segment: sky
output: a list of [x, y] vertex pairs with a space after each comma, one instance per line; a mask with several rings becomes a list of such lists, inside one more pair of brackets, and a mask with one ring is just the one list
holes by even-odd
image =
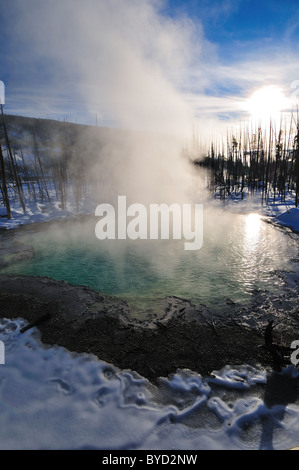
[[[5, 113], [63, 120], [85, 124], [173, 132], [183, 132], [194, 125], [203, 133], [214, 132], [247, 120], [253, 112], [248, 104], [253, 94], [267, 87], [278, 89], [285, 100], [282, 106], [285, 110], [296, 109], [299, 99], [299, 73], [298, 50], [299, 28], [299, 4], [297, 0], [213, 0], [0, 0], [0, 78], [5, 86]], [[278, 95], [270, 94], [267, 102], [262, 91], [254, 100], [266, 107], [278, 99]]]

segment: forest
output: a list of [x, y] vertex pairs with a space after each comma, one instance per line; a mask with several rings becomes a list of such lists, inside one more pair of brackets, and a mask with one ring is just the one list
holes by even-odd
[[207, 156], [195, 160], [195, 164], [209, 170], [208, 186], [212, 194], [217, 195], [223, 199], [238, 195], [242, 199], [247, 195], [252, 195], [258, 191], [261, 195], [262, 204], [281, 202], [285, 202], [287, 195], [293, 195], [295, 207], [298, 207], [299, 199], [299, 127], [298, 118], [294, 125], [294, 118], [287, 132], [282, 126], [277, 132], [272, 125], [264, 132], [261, 127], [251, 134], [247, 131], [240, 132], [239, 136], [233, 135], [227, 137], [226, 145], [222, 145], [221, 152], [213, 142]]
[[[55, 200], [63, 211], [71, 194], [77, 209], [91, 187], [95, 193], [101, 183], [101, 175], [88, 170], [93, 167], [86, 164], [97, 160], [109, 138], [115, 139], [122, 131], [115, 129], [109, 129], [44, 119], [26, 118], [18, 116], [5, 116], [1, 105], [0, 128], [0, 197], [1, 217], [11, 218], [11, 206], [17, 202], [25, 214], [27, 204], [39, 202], [50, 208]], [[244, 129], [237, 134], [228, 135], [225, 144], [211, 143], [208, 152], [192, 157], [192, 163], [207, 170], [206, 184], [212, 196], [222, 199], [237, 197], [241, 199], [259, 192], [262, 204], [285, 202], [287, 197], [292, 197], [297, 208], [299, 203], [299, 122], [293, 115], [288, 129], [281, 127], [278, 131], [270, 124], [269, 129], [263, 130], [260, 126], [254, 133]]]

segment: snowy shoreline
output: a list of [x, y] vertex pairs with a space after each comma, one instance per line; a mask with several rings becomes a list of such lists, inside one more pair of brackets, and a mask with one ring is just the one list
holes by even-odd
[[[299, 373], [293, 366], [283, 369], [281, 373], [268, 374], [265, 370], [249, 366], [229, 367], [216, 371], [208, 380], [188, 370], [178, 372], [170, 377], [162, 379], [159, 387], [153, 387], [144, 379], [129, 371], [119, 371], [103, 361], [95, 360], [92, 356], [72, 353], [60, 347], [44, 347], [40, 342], [37, 329], [19, 333], [27, 323], [20, 319], [1, 319], [0, 324], [0, 336], [6, 345], [6, 364], [0, 367], [0, 448], [16, 450], [79, 450], [152, 450], [285, 450], [298, 445], [299, 423], [299, 406], [298, 393]], [[283, 397], [282, 403], [276, 403], [277, 394]]]

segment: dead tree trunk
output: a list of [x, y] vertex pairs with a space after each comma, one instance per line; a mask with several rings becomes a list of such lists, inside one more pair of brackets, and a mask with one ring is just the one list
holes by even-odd
[[4, 199], [4, 203], [6, 208], [7, 214], [7, 218], [10, 219], [12, 218], [10, 204], [7, 187], [6, 173], [4, 160], [1, 143], [0, 144], [0, 162], [2, 181], [2, 191]]
[[3, 126], [6, 144], [11, 163], [12, 168], [19, 197], [19, 198], [24, 214], [26, 210], [23, 195], [22, 185], [18, 175], [14, 159], [9, 140], [6, 126], [4, 118], [3, 105], [0, 105]]

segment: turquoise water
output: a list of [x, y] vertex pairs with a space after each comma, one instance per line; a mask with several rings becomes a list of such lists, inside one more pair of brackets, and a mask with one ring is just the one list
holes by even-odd
[[255, 215], [235, 215], [220, 211], [212, 218], [208, 213], [204, 213], [203, 247], [197, 251], [185, 251], [182, 240], [174, 240], [121, 241], [115, 240], [99, 241], [95, 236], [96, 219], [92, 217], [79, 221], [57, 222], [20, 230], [14, 234], [15, 239], [33, 247], [36, 254], [33, 258], [12, 264], [0, 272], [5, 273], [39, 276], [46, 276], [76, 284], [85, 285], [102, 292], [119, 296], [131, 303], [146, 306], [172, 295], [191, 299], [215, 309], [221, 308], [227, 298], [237, 302], [249, 302], [255, 289], [267, 289], [271, 292], [279, 292], [283, 282], [272, 273], [276, 270], [288, 270], [292, 268], [289, 259], [298, 254], [298, 243], [282, 231], [265, 222]]

